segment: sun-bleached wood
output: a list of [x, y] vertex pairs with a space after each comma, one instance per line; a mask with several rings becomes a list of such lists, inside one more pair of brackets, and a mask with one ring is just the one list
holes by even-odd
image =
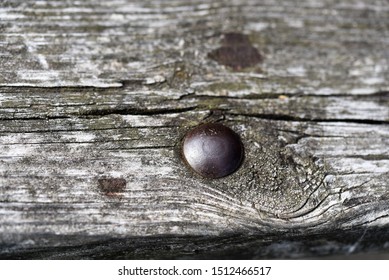
[[[16, 0], [0, 2], [0, 258], [211, 258], [215, 257], [272, 258], [357, 256], [367, 252], [372, 256], [388, 258], [389, 194], [389, 5], [387, 1], [348, 0], [288, 1], [186, 1], [124, 1], [29, 1]], [[220, 122], [230, 127], [241, 136], [245, 149], [245, 158], [239, 170], [230, 176], [214, 180], [204, 179], [192, 172], [181, 159], [181, 144], [185, 133], [197, 125], [212, 121]], [[221, 46], [222, 35], [231, 32], [245, 34], [263, 58], [255, 67], [232, 69], [219, 64], [207, 55]]]

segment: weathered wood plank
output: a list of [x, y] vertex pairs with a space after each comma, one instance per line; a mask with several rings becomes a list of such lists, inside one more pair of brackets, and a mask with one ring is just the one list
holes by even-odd
[[[336, 256], [367, 251], [387, 257], [389, 218], [389, 4], [384, 1], [278, 1], [145, 1], [37, 1], [33, 3], [17, 0], [2, 2], [0, 8], [0, 258], [120, 258], [223, 257], [227, 253], [240, 257], [299, 257]], [[190, 128], [207, 121], [219, 121], [233, 128], [242, 138], [245, 149], [245, 159], [240, 169], [230, 176], [216, 180], [206, 180], [191, 172], [180, 158], [181, 139]], [[220, 46], [224, 32], [244, 32], [264, 60], [251, 68], [233, 69], [217, 64], [208, 54]]]
[[[72, 86], [117, 87], [129, 80], [152, 82], [152, 78], [158, 74], [168, 80], [181, 77], [174, 74], [178, 67], [184, 66], [183, 70], [191, 76], [180, 85], [196, 87], [227, 81], [248, 86], [251, 92], [268, 93], [306, 93], [317, 94], [346, 93], [371, 93], [388, 90], [388, 20], [389, 14], [387, 1], [314, 1], [301, 1], [297, 4], [289, 1], [214, 1], [210, 3], [202, 1], [113, 1], [37, 1], [33, 3], [22, 1], [3, 1], [0, 17], [2, 33], [0, 41], [1, 64], [3, 68], [0, 85], [29, 86]], [[207, 53], [218, 47], [220, 34], [227, 31], [238, 31], [248, 33], [253, 43], [266, 58], [261, 66], [254, 69], [253, 73], [240, 75], [224, 71], [208, 60]]]

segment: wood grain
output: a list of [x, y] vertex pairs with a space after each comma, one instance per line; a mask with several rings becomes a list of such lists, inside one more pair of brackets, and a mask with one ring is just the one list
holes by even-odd
[[[389, 5], [387, 1], [285, 1], [156, 1], [2, 1], [0, 8], [0, 258], [182, 258], [274, 258], [359, 257], [387, 258], [389, 245]], [[245, 149], [245, 159], [240, 169], [230, 176], [215, 180], [206, 180], [191, 172], [181, 159], [181, 141], [187, 131], [203, 122], [223, 122], [241, 136]], [[235, 61], [232, 68], [220, 64], [209, 56], [226, 43], [225, 35], [232, 32], [247, 35], [246, 49], [256, 48], [262, 60], [253, 66]]]

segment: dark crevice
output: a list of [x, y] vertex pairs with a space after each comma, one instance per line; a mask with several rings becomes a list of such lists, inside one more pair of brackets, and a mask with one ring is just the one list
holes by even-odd
[[[43, 86], [35, 85], [37, 86], [29, 85], [4, 85], [0, 86], [0, 90], [3, 89], [31, 89], [42, 90], [49, 89], [54, 90], [52, 89], [63, 90], [73, 90], [88, 89], [99, 90], [116, 89], [124, 87], [122, 82], [123, 81], [118, 81], [117, 82], [122, 84], [121, 86], [116, 86], [112, 85], [112, 86], [101, 87], [85, 85], [61, 86], [55, 86], [57, 85], [49, 86]], [[116, 82], [112, 80], [112, 83]], [[137, 82], [137, 80], [133, 82]], [[125, 81], [128, 83], [130, 82]]]
[[[48, 141], [36, 142], [16, 143], [10, 143], [4, 144], [8, 146], [27, 145], [52, 145], [59, 144], [63, 145], [76, 144], [89, 144], [110, 143], [118, 143], [122, 142], [127, 143], [133, 141], [141, 141], [141, 139], [137, 138], [129, 138], [127, 139], [116, 140], [108, 139], [104, 140], [84, 141], [68, 141], [70, 142], [62, 141]], [[147, 146], [143, 147], [124, 148], [120, 148], [120, 150], [129, 149], [142, 149], [151, 148], [149, 149], [155, 148], [159, 148], [170, 147], [172, 146]]]
[[105, 116], [113, 114], [124, 115], [160, 115], [167, 114], [182, 113], [191, 111], [196, 109], [197, 107], [198, 106], [194, 106], [190, 107], [173, 109], [145, 109], [123, 108], [119, 108], [99, 109], [82, 112], [76, 116], [83, 116], [88, 117], [99, 116], [97, 117]]
[[70, 116], [40, 116], [22, 117], [8, 117], [0, 116], [0, 121], [28, 121], [26, 120], [33, 121], [46, 120], [65, 119], [69, 119], [72, 117]]
[[[13, 131], [7, 130], [1, 131], [0, 129], [0, 133], [5, 133], [24, 134], [43, 133], [47, 133], [68, 132], [80, 132], [101, 131], [106, 131], [121, 130], [142, 129], [154, 129], [173, 128], [177, 128], [177, 126], [172, 125], [168, 125], [154, 126], [150, 125], [152, 126], [124, 126], [120, 127], [98, 128], [88, 128], [82, 129], [76, 128], [78, 129], [72, 129], [71, 127], [62, 129], [49, 129], [45, 130], [41, 129], [37, 130], [19, 131]], [[9, 121], [11, 120], [6, 120]]]
[[378, 220], [382, 219], [387, 218], [389, 217], [389, 214], [386, 214], [382, 215], [378, 217], [374, 218], [376, 219], [371, 220], [358, 224], [356, 224], [357, 228], [359, 226], [365, 226], [373, 223], [377, 221]]
[[236, 116], [240, 116], [256, 118], [267, 120], [283, 121], [304, 122], [328, 122], [351, 123], [365, 124], [380, 125], [388, 125], [389, 121], [376, 120], [364, 119], [335, 119], [327, 118], [329, 119], [309, 118], [302, 118], [288, 115], [270, 114], [253, 114], [233, 113], [228, 113], [229, 115]]
[[385, 160], [389, 160], [389, 155], [382, 154], [378, 154], [374, 155], [373, 154], [367, 155], [347, 155], [341, 154], [343, 155], [336, 155], [326, 156], [326, 158], [336, 158], [345, 159], [349, 158], [356, 159], [360, 159], [368, 161], [376, 161]]
[[[179, 100], [188, 99], [208, 99], [210, 98], [215, 99], [236, 100], [254, 100], [273, 99], [277, 99], [279, 98], [279, 94], [275, 95], [276, 94], [262, 94], [258, 95], [254, 93], [251, 94], [243, 96], [232, 96], [218, 95], [214, 95], [200, 94], [202, 95], [188, 94], [182, 95], [179, 99]], [[289, 97], [293, 97], [293, 95], [284, 95]]]
[[191, 111], [196, 109], [198, 106], [193, 106], [191, 107], [180, 108], [174, 109], [142, 109], [118, 108], [100, 109], [92, 110], [81, 112], [77, 114], [70, 114], [67, 116], [42, 116], [20, 117], [8, 117], [0, 116], [0, 121], [10, 120], [14, 121], [17, 120], [42, 120], [65, 119], [69, 119], [73, 117], [99, 117], [106, 116], [114, 114], [123, 115], [162, 115], [167, 114], [182, 113]]
[[344, 93], [328, 94], [318, 94], [306, 93], [308, 94], [300, 93], [260, 93], [260, 94], [253, 92], [249, 94], [242, 96], [211, 95], [205, 94], [194, 94], [194, 93], [182, 95], [179, 99], [201, 99], [210, 98], [232, 100], [253, 100], [274, 99], [278, 99], [283, 96], [290, 98], [296, 97], [301, 98], [307, 97], [320, 98], [340, 97], [360, 99], [367, 98], [382, 97], [389, 98], [389, 92], [384, 91], [380, 92], [376, 92], [371, 94], [360, 94], [356, 95]]
[[281, 94], [283, 95], [291, 97], [316, 97], [323, 98], [334, 97], [361, 98], [383, 97], [389, 97], [389, 91], [380, 91], [369, 94], [356, 94], [344, 93], [324, 94], [314, 94], [310, 93], [306, 94], [291, 94], [285, 93], [287, 94]]
[[110, 148], [105, 150], [112, 151], [113, 151], [120, 150], [118, 151], [135, 150], [144, 150], [161, 149], [167, 149], [174, 148], [177, 146], [173, 145], [167, 145], [163, 146], [143, 146], [127, 148], [112, 149]]

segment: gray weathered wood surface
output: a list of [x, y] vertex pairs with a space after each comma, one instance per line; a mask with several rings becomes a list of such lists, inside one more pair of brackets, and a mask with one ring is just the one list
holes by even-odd
[[[0, 258], [268, 258], [369, 256], [389, 258], [389, 1], [383, 0], [253, 1], [124, 0], [102, 1], [41, 1], [8, 0], [0, 2]], [[241, 135], [245, 148], [245, 159], [240, 169], [230, 177], [214, 180], [205, 180], [194, 174], [183, 164], [180, 155], [180, 140], [190, 128], [207, 121], [219, 121], [229, 126]], [[207, 55], [221, 46], [223, 34], [231, 32], [246, 34], [264, 60], [249, 68], [233, 69], [219, 64]]]

